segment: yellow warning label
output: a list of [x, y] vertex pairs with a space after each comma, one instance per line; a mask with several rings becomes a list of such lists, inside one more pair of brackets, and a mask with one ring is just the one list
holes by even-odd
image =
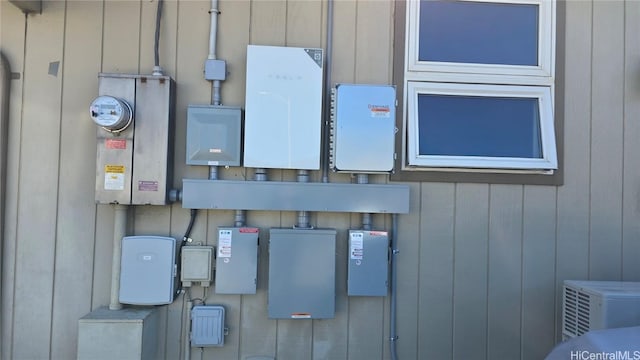
[[105, 173], [111, 173], [124, 174], [125, 172], [125, 166], [121, 165], [105, 165]]

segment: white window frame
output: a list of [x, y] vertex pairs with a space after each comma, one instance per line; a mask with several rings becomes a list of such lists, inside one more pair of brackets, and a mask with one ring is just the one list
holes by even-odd
[[[538, 41], [538, 66], [479, 64], [424, 61], [418, 61], [420, 0], [409, 0], [406, 9], [406, 19], [404, 87], [405, 92], [403, 122], [408, 132], [403, 132], [403, 143], [405, 151], [403, 155], [403, 170], [417, 170], [486, 169], [514, 169], [550, 172], [557, 168], [553, 107], [554, 100], [553, 95], [555, 70], [556, 0], [462, 0], [470, 2], [525, 4], [536, 4], [539, 8]], [[543, 159], [466, 157], [453, 156], [427, 157], [419, 155], [417, 151], [419, 142], [417, 104], [417, 97], [419, 93], [437, 94], [439, 92], [454, 95], [490, 96], [488, 94], [502, 94], [491, 96], [522, 97], [535, 97], [539, 99], [540, 123], [543, 149]]]
[[[409, 143], [408, 153], [410, 154], [409, 161], [410, 165], [430, 167], [459, 167], [482, 168], [517, 169], [557, 169], [557, 159], [555, 149], [555, 139], [553, 125], [543, 121], [540, 122], [540, 135], [542, 144], [542, 158], [497, 157], [463, 156], [421, 155], [419, 151], [419, 121], [410, 121], [409, 126], [409, 133], [414, 138]], [[552, 109], [551, 91], [548, 87], [515, 85], [460, 84], [425, 82], [408, 82], [408, 89], [407, 96], [408, 100], [407, 113], [410, 118], [417, 118], [418, 106], [418, 95], [423, 94], [465, 96], [476, 96], [492, 98], [504, 97], [515, 98], [536, 98], [538, 102], [539, 118], [553, 118]]]

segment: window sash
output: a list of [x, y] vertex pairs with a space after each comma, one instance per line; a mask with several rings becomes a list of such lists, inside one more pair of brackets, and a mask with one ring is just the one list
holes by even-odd
[[[408, 130], [407, 134], [408, 164], [414, 166], [436, 168], [484, 168], [507, 169], [533, 169], [550, 170], [557, 169], [557, 161], [552, 104], [551, 87], [543, 86], [497, 85], [446, 83], [422, 82], [408, 81], [406, 90], [407, 98], [406, 117]], [[426, 94], [498, 98], [503, 97], [512, 98], [517, 97], [538, 99], [539, 124], [542, 150], [542, 158], [496, 157], [469, 156], [421, 155], [419, 151], [420, 140], [419, 135], [420, 120], [418, 110], [418, 98], [419, 94]]]
[[[418, 54], [419, 50], [420, 0], [413, 0], [408, 2], [407, 11], [407, 34], [406, 39], [407, 57], [406, 72], [427, 72], [438, 73], [440, 77], [447, 74], [468, 74], [491, 75], [510, 75], [515, 76], [552, 78], [554, 73], [555, 27], [555, 8], [552, 0], [463, 0], [465, 1], [516, 4], [533, 4], [539, 6], [538, 29], [538, 64], [534, 66], [490, 64], [478, 64], [447, 62], [420, 61]], [[517, 82], [522, 83], [523, 78]], [[452, 81], [458, 81], [459, 78]], [[535, 82], [540, 80], [531, 80]]]

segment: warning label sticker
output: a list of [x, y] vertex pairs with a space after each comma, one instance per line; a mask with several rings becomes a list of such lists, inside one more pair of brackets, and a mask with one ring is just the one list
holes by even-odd
[[380, 118], [379, 117], [385, 118], [389, 118], [391, 114], [391, 110], [389, 105], [379, 105], [369, 104], [368, 107], [372, 117]]
[[141, 191], [158, 191], [158, 181], [138, 181], [138, 190]]
[[363, 260], [363, 233], [354, 232], [350, 234], [350, 258], [354, 260]]
[[126, 149], [126, 140], [124, 139], [106, 139], [105, 143], [105, 147], [108, 149], [112, 149], [121, 150]]
[[124, 190], [125, 186], [125, 167], [122, 165], [106, 165], [105, 167], [104, 190]]
[[105, 165], [105, 173], [117, 173], [124, 174], [125, 170], [125, 166], [121, 165]]
[[218, 257], [223, 258], [231, 258], [232, 242], [232, 230], [219, 230], [218, 245]]
[[311, 314], [309, 313], [292, 313], [291, 316], [292, 319], [309, 319], [311, 318]]

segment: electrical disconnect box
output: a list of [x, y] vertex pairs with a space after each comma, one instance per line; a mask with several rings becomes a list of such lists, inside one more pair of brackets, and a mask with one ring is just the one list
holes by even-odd
[[218, 229], [218, 241], [216, 263], [215, 288], [216, 293], [221, 294], [255, 294], [257, 282], [258, 241], [259, 229], [252, 227], [222, 227]]
[[173, 155], [174, 81], [167, 76], [109, 74], [99, 74], [99, 97], [94, 100], [90, 108], [90, 115], [98, 126], [97, 137], [96, 202], [102, 204], [116, 203], [126, 205], [167, 205], [168, 189], [172, 183]]
[[309, 229], [271, 228], [270, 232], [269, 249], [269, 269], [268, 312], [270, 318], [302, 319], [333, 318], [335, 314], [335, 268], [336, 246], [336, 229]]
[[239, 107], [195, 105], [189, 105], [187, 115], [187, 142], [186, 163], [190, 165], [233, 166], [240, 166], [241, 146], [241, 125], [242, 111]]
[[348, 275], [348, 296], [386, 296], [388, 291], [389, 257], [389, 240], [388, 233], [384, 231], [349, 230], [349, 252]]
[[213, 271], [212, 267], [213, 247], [209, 246], [183, 246], [180, 252], [181, 254], [181, 280], [184, 287], [190, 287], [194, 283], [199, 283], [201, 286], [206, 287], [210, 286]]
[[390, 85], [372, 85], [338, 84], [332, 93], [331, 140], [330, 167], [336, 171], [373, 173], [378, 172], [389, 172], [393, 170], [395, 154], [395, 124], [396, 102], [395, 87]]
[[224, 333], [225, 309], [221, 306], [203, 306], [194, 306], [191, 311], [191, 336], [190, 338], [192, 347], [199, 347], [224, 346]]
[[323, 49], [249, 45], [247, 50], [246, 95], [244, 151], [244, 166], [258, 168], [274, 168], [318, 170], [320, 165], [321, 126], [323, 66]]
[[175, 238], [156, 236], [127, 236], [122, 239], [120, 284], [119, 301], [124, 304], [141, 305], [160, 305], [172, 303], [176, 295], [177, 283], [176, 250], [177, 250]]

